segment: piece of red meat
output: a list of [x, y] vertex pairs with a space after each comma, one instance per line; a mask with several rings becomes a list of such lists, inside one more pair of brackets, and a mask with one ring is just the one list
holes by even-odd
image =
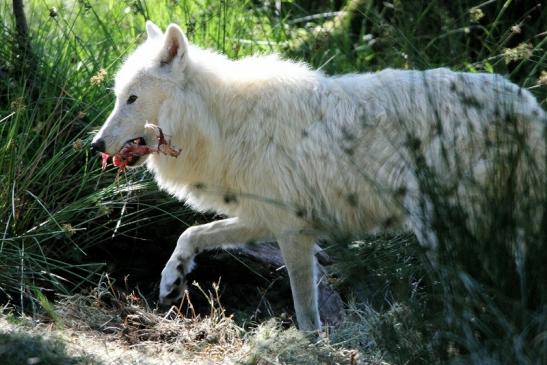
[[[155, 125], [147, 124], [148, 128], [154, 129], [157, 135], [158, 143], [157, 147], [139, 144], [139, 138], [126, 143], [117, 153], [112, 156], [112, 161], [113, 165], [119, 168], [119, 172], [123, 172], [130, 163], [140, 157], [152, 153], [162, 153], [168, 156], [176, 157], [180, 154], [180, 150], [173, 147], [170, 143], [166, 141], [163, 131]], [[107, 167], [109, 155], [106, 153], [101, 153], [102, 159], [102, 167], [103, 171]]]

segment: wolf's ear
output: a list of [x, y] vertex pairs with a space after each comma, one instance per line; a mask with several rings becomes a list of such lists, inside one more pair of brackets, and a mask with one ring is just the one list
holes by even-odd
[[159, 37], [163, 35], [163, 34], [160, 28], [150, 20], [147, 20], [146, 23], [146, 29], [148, 38], [151, 39]]
[[181, 66], [185, 66], [187, 59], [188, 44], [187, 40], [182, 31], [176, 24], [170, 24], [167, 29], [165, 35], [164, 45], [162, 51], [161, 57], [161, 61], [162, 65], [170, 64], [174, 66], [176, 65]]

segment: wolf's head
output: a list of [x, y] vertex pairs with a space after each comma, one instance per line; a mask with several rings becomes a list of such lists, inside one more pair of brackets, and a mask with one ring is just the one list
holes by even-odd
[[[116, 75], [114, 88], [116, 99], [114, 109], [102, 127], [93, 139], [91, 146], [94, 150], [112, 155], [119, 151], [127, 141], [136, 141], [140, 144], [155, 144], [156, 138], [144, 129], [146, 123], [158, 123], [160, 109], [163, 102], [176, 85], [182, 85], [188, 63], [188, 42], [180, 28], [174, 24], [169, 25], [164, 35], [154, 23], [147, 21], [146, 26], [148, 39], [136, 49], [126, 60]], [[130, 164], [139, 165], [143, 163], [147, 156], [143, 156]]]

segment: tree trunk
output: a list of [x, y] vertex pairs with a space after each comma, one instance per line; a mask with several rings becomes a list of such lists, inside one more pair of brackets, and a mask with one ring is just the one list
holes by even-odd
[[15, 20], [16, 40], [16, 48], [13, 53], [15, 58], [13, 63], [16, 69], [15, 72], [20, 76], [25, 77], [29, 94], [33, 100], [37, 98], [38, 84], [38, 63], [35, 55], [32, 50], [26, 17], [24, 10], [24, 5], [22, 0], [13, 0], [13, 11]]

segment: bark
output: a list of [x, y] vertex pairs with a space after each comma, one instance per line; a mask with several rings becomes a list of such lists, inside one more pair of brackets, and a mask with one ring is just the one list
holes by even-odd
[[25, 77], [29, 90], [29, 94], [35, 99], [38, 89], [38, 63], [35, 55], [33, 52], [25, 14], [23, 0], [13, 0], [13, 11], [15, 20], [16, 42], [16, 48], [14, 51], [14, 64], [17, 74]]

